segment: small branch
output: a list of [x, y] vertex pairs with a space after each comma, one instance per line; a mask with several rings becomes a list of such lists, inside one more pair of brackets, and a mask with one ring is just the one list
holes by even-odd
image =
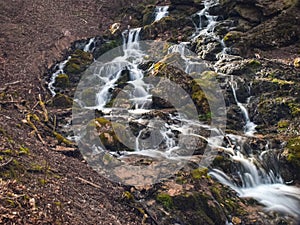
[[44, 121], [47, 122], [48, 122], [49, 118], [48, 116], [48, 112], [46, 108], [44, 103], [41, 98], [41, 96], [39, 93], [39, 104], [43, 111], [44, 117]]
[[16, 82], [12, 82], [4, 84], [4, 86], [8, 86], [18, 84], [22, 82], [20, 81], [14, 81]]
[[92, 185], [90, 186], [100, 189], [102, 188], [98, 185], [89, 181], [79, 177], [77, 177], [75, 178], [86, 184]]
[[12, 162], [13, 158], [10, 158], [8, 161], [2, 164], [0, 164], [0, 167], [3, 167], [7, 165], [11, 162]]

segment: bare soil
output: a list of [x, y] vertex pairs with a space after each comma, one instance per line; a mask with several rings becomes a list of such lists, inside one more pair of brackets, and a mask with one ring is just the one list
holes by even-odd
[[[73, 41], [99, 35], [112, 24], [117, 13], [118, 4], [125, 4], [121, 1], [95, 0], [59, 0], [55, 1], [47, 0], [14, 0], [10, 1], [0, 0], [0, 143], [0, 224], [142, 224], [142, 216], [132, 208], [122, 202], [124, 187], [110, 182], [93, 171], [76, 153], [67, 155], [53, 150], [53, 146], [58, 144], [54, 137], [42, 135], [38, 138], [39, 131], [35, 131], [28, 121], [35, 115], [42, 119], [43, 111], [38, 103], [40, 94], [43, 101], [47, 101], [51, 97], [43, 82], [45, 72], [56, 62], [62, 59], [64, 54]], [[39, 124], [36, 119], [34, 124]]]

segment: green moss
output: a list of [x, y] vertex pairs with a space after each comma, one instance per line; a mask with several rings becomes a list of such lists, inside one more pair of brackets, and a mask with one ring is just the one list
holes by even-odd
[[289, 126], [290, 122], [287, 120], [280, 120], [277, 124], [278, 128], [283, 129], [287, 128]]
[[283, 80], [275, 78], [270, 81], [273, 83], [275, 83], [281, 85], [292, 85], [295, 83], [292, 81]]
[[209, 168], [203, 167], [202, 168], [198, 168], [191, 171], [191, 175], [193, 178], [194, 179], [200, 179], [204, 177], [207, 177], [208, 169]]
[[69, 83], [69, 76], [66, 74], [60, 74], [55, 78], [55, 82], [54, 86], [60, 88], [64, 88], [68, 87]]
[[54, 131], [53, 134], [58, 141], [59, 144], [62, 143], [66, 144], [68, 146], [73, 146], [74, 144], [70, 141], [64, 137], [60, 134]]
[[19, 155], [28, 155], [30, 151], [29, 152], [29, 148], [22, 146], [20, 146], [19, 149]]
[[288, 153], [287, 160], [297, 167], [300, 168], [300, 137], [296, 137], [289, 140], [287, 145]]
[[1, 150], [0, 153], [0, 154], [7, 155], [14, 155], [14, 151], [10, 149], [3, 149], [5, 150]]
[[83, 72], [87, 67], [89, 65], [93, 62], [93, 55], [90, 53], [82, 51], [84, 50], [76, 49], [72, 55], [71, 53], [71, 57], [66, 64], [65, 70], [67, 74], [77, 74]]
[[232, 44], [239, 41], [241, 39], [242, 33], [242, 32], [235, 31], [231, 31], [229, 32], [225, 35], [223, 39], [226, 44]]
[[122, 195], [123, 199], [125, 199], [127, 201], [134, 201], [134, 196], [132, 195], [133, 194], [128, 191], [125, 191]]
[[41, 173], [46, 169], [44, 167], [38, 164], [32, 163], [34, 164], [31, 164], [29, 169], [27, 170], [28, 172], [37, 173]]
[[290, 109], [293, 116], [299, 116], [300, 114], [300, 105], [293, 102], [290, 102], [288, 105]]
[[63, 108], [67, 108], [72, 107], [73, 102], [71, 98], [63, 94], [60, 94], [60, 93], [56, 95], [52, 100], [52, 105], [58, 107]]
[[156, 202], [157, 201], [163, 205], [165, 207], [163, 208], [170, 209], [173, 207], [173, 201], [171, 197], [171, 196], [166, 193], [159, 193], [156, 198]]
[[261, 62], [255, 59], [252, 59], [248, 61], [248, 65], [252, 66], [253, 67], [257, 68], [261, 66]]
[[111, 123], [112, 122], [103, 117], [99, 117], [101, 118], [96, 118], [95, 121], [97, 121], [99, 124], [104, 126]]

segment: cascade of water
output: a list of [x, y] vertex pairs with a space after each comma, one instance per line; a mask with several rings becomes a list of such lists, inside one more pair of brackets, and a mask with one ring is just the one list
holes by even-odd
[[237, 85], [236, 82], [233, 81], [233, 76], [231, 76], [231, 79], [230, 84], [233, 94], [235, 101], [239, 108], [240, 108], [244, 118], [245, 122], [246, 123], [244, 127], [244, 131], [245, 135], [252, 136], [256, 131], [255, 129], [257, 125], [255, 124], [250, 120], [248, 111], [244, 105], [238, 101], [236, 94]]
[[169, 6], [157, 6], [155, 9], [155, 17], [154, 22], [157, 21], [158, 21], [164, 17], [168, 16], [169, 13], [168, 12]]
[[[250, 156], [242, 153], [243, 147], [242, 147], [247, 138], [236, 135], [227, 135], [231, 140], [231, 145], [227, 147], [221, 146], [222, 141], [216, 137], [212, 138], [209, 138], [208, 143], [212, 146], [222, 149], [228, 154], [229, 154], [232, 160], [240, 165], [236, 173], [238, 176], [241, 183], [239, 184], [234, 182], [232, 178], [227, 175], [222, 171], [217, 169], [213, 169], [210, 174], [222, 183], [230, 187], [238, 193], [242, 197], [255, 199], [265, 206], [265, 210], [281, 212], [299, 218], [300, 214], [299, 210], [300, 206], [300, 189], [296, 187], [286, 185], [280, 175], [276, 171], [272, 170], [272, 166], [265, 164], [266, 159], [264, 157], [270, 150], [268, 144], [265, 149], [268, 149], [257, 156], [252, 155]], [[227, 54], [228, 50], [225, 45], [224, 41], [213, 32], [217, 22], [217, 17], [209, 15], [209, 8], [219, 3], [218, 1], [212, 0], [204, 1], [204, 8], [195, 15], [199, 18], [199, 23], [194, 23], [195, 27], [195, 31], [191, 38], [193, 41], [202, 35], [207, 36], [220, 43], [223, 49], [217, 56], [219, 59]], [[256, 131], [255, 129], [256, 125], [250, 120], [248, 110], [243, 104], [239, 102], [236, 93], [237, 85], [233, 80], [233, 76], [230, 84], [235, 102], [241, 110], [245, 122], [244, 133], [247, 136], [252, 136]], [[171, 50], [173, 52], [178, 52], [183, 55], [182, 45], [172, 49]], [[246, 102], [249, 103], [250, 99], [249, 97]]]
[[53, 97], [54, 96], [56, 95], [54, 84], [56, 80], [56, 78], [59, 74], [63, 74], [64, 72], [64, 68], [66, 64], [70, 58], [71, 57], [67, 57], [69, 58], [61, 62], [57, 65], [56, 64], [57, 69], [56, 72], [53, 73], [51, 77], [50, 82], [48, 84], [48, 88], [50, 91]]
[[[213, 6], [217, 5], [218, 4], [218, 0], [205, 0], [203, 4], [204, 4], [204, 8], [200, 11], [195, 14], [196, 18], [197, 16], [199, 20], [198, 24], [194, 22], [195, 30], [194, 34], [192, 35], [192, 39], [194, 40], [199, 37], [199, 36], [204, 34], [210, 36], [216, 37], [216, 35], [214, 33], [214, 29], [216, 25], [218, 16], [214, 16], [209, 14], [209, 9]], [[205, 21], [204, 19], [205, 17]]]
[[95, 38], [90, 38], [89, 41], [84, 47], [83, 51], [88, 52], [92, 52], [94, 48], [93, 46]]

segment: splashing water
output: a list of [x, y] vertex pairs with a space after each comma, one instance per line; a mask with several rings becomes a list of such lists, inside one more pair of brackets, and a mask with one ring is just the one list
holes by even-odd
[[155, 17], [154, 22], [158, 21], [167, 16], [168, 16], [169, 13], [168, 12], [169, 6], [157, 6], [155, 9]]

